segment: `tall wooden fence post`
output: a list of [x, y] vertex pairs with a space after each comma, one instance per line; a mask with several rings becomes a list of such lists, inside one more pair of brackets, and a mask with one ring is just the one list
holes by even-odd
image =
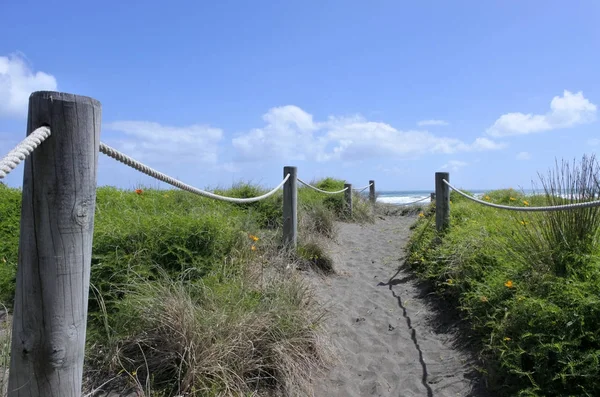
[[41, 126], [50, 126], [51, 136], [37, 148], [25, 162], [23, 182], [20, 233], [8, 392], [8, 397], [44, 397], [48, 396], [81, 397], [82, 381], [96, 192], [101, 115], [101, 105], [96, 99], [57, 92], [35, 92], [30, 96], [27, 130], [28, 134]]
[[444, 183], [443, 180], [450, 182], [449, 173], [445, 172], [437, 172], [435, 175], [435, 182], [436, 222], [436, 228], [438, 232], [444, 231], [449, 226], [450, 198], [450, 187]]
[[352, 188], [352, 184], [344, 184], [344, 188], [346, 189], [344, 193], [344, 211], [346, 216], [351, 217], [352, 215], [352, 197], [353, 193]]
[[284, 179], [289, 174], [289, 178], [283, 187], [283, 242], [285, 246], [295, 249], [297, 245], [297, 167], [285, 166], [283, 172]]
[[369, 191], [369, 200], [373, 203], [377, 202], [376, 201], [375, 190], [375, 182], [374, 180], [370, 180], [369, 183], [370, 186]]

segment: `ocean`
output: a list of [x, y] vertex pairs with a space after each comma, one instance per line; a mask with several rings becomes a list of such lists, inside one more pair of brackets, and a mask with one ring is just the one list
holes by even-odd
[[[425, 203], [429, 202], [428, 200], [432, 191], [380, 191], [376, 193], [378, 193], [377, 202], [401, 205], [403, 205], [415, 202], [421, 200]], [[470, 193], [474, 194], [475, 197], [481, 197], [485, 191], [481, 190], [469, 190]]]

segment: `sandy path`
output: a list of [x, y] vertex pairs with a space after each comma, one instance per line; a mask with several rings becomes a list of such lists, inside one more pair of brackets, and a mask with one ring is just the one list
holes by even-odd
[[318, 298], [325, 304], [330, 315], [326, 322], [327, 336], [331, 341], [337, 359], [323, 379], [313, 379], [316, 397], [389, 396], [407, 397], [485, 396], [481, 391], [474, 392], [469, 355], [456, 349], [453, 336], [435, 329], [434, 321], [438, 318], [413, 275], [407, 270], [402, 270], [403, 248], [410, 234], [409, 226], [416, 220], [414, 216], [387, 216], [372, 225], [363, 225], [340, 223], [337, 241], [331, 248], [337, 275], [313, 280]]

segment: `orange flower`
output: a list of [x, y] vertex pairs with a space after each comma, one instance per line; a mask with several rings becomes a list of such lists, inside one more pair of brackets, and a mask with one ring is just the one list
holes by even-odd
[[143, 190], [141, 189], [136, 189], [135, 192], [136, 194], [141, 195], [143, 192]]
[[254, 235], [250, 234], [249, 237], [249, 238], [255, 242], [259, 240], [259, 237], [258, 237]]
[[504, 285], [505, 287], [509, 288], [513, 288], [514, 286], [512, 281], [510, 280], [509, 280], [505, 282]]

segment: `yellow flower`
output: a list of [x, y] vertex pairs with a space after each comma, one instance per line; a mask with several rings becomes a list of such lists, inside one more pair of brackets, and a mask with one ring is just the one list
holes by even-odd
[[134, 376], [138, 375], [137, 374], [137, 372], [136, 371], [132, 371], [131, 375]]
[[490, 200], [490, 197], [487, 195], [483, 198], [488, 201]]
[[524, 226], [525, 226], [530, 222], [527, 222], [523, 220], [521, 220], [520, 223]]
[[168, 194], [164, 194], [164, 197], [167, 198], [170, 196]]
[[424, 217], [425, 216], [424, 213], [421, 212], [421, 214], [420, 212], [418, 216], [420, 217]]
[[488, 298], [485, 296], [481, 296], [480, 298], [481, 302], [488, 302]]
[[451, 285], [454, 283], [454, 280], [450, 279], [448, 279], [447, 282], [450, 286]]
[[519, 301], [521, 301], [525, 299], [525, 297], [524, 296], [520, 296], [516, 299]]
[[516, 199], [514, 197], [510, 197], [510, 201], [515, 201]]
[[255, 242], [259, 240], [259, 237], [258, 237], [254, 235], [250, 234], [249, 237], [249, 238]]
[[252, 245], [251, 248], [252, 251], [256, 251], [256, 249], [257, 249], [255, 245]]
[[505, 287], [509, 288], [513, 288], [513, 286], [514, 286], [512, 281], [510, 280], [509, 280], [505, 282], [504, 285]]
[[512, 339], [509, 337], [504, 337], [503, 340], [505, 341], [509, 341]]
[[526, 206], [529, 206], [529, 202], [525, 200], [523, 200], [523, 204]]

